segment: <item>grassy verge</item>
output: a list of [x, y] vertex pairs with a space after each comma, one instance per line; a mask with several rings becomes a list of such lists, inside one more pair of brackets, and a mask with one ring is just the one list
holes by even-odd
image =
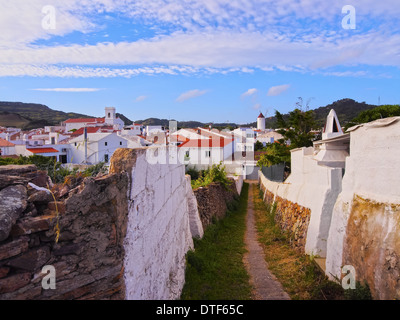
[[199, 240], [195, 240], [195, 251], [188, 252], [187, 257], [186, 280], [181, 297], [182, 300], [242, 300], [251, 299], [251, 287], [249, 283], [249, 276], [243, 263], [243, 256], [245, 252], [244, 236], [246, 228], [246, 217], [249, 185], [244, 183], [240, 198], [235, 205], [231, 206], [225, 218], [209, 226], [206, 230], [203, 239]]
[[340, 285], [334, 282], [328, 280], [324, 273], [318, 268], [309, 256], [299, 253], [290, 246], [286, 239], [285, 235], [275, 223], [275, 207], [264, 203], [262, 199], [262, 193], [256, 185], [253, 185], [254, 189], [253, 196], [257, 228], [260, 242], [263, 247], [266, 258], [270, 271], [276, 276], [292, 299], [301, 300], [328, 300], [339, 299], [341, 300], [345, 298], [344, 291]]

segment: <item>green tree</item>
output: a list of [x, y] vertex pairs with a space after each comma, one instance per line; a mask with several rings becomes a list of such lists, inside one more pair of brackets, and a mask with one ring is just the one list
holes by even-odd
[[263, 143], [257, 140], [254, 147], [254, 151], [259, 151], [263, 149], [264, 147]]
[[314, 135], [311, 131], [316, 127], [315, 115], [312, 110], [304, 111], [297, 108], [290, 112], [287, 120], [285, 120], [283, 116], [280, 112], [276, 110], [276, 114], [277, 122], [279, 128], [278, 132], [283, 135], [284, 139], [286, 142], [290, 141], [290, 149], [298, 148], [303, 147], [309, 147], [313, 145], [313, 141]]
[[284, 141], [283, 139], [282, 139], [277, 142], [271, 144], [267, 144], [266, 149], [266, 153], [260, 156], [260, 158], [257, 164], [259, 167], [266, 166], [266, 167], [285, 162], [289, 165], [290, 164], [291, 156], [290, 149]]
[[356, 125], [373, 121], [378, 119], [396, 116], [400, 116], [400, 106], [398, 105], [383, 105], [375, 108], [363, 111], [358, 114], [358, 116], [348, 123], [347, 123], [345, 127], [346, 131], [349, 127]]

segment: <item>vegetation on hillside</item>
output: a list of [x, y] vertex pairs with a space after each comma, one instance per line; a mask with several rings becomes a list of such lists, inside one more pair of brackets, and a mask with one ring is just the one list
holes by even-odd
[[246, 216], [249, 186], [245, 182], [239, 200], [235, 203], [231, 203], [225, 218], [208, 226], [201, 240], [194, 239], [194, 251], [187, 252], [187, 263], [185, 279], [185, 283], [181, 297], [182, 300], [247, 300], [251, 299], [251, 293], [252, 289], [249, 283], [249, 276], [243, 263], [243, 256], [245, 252], [244, 236], [246, 228]]
[[383, 118], [391, 117], [396, 116], [400, 116], [400, 106], [398, 105], [383, 105], [372, 109], [366, 110], [361, 112], [353, 119], [348, 123], [346, 124], [345, 129], [346, 130], [352, 126], [360, 124], [369, 122]]
[[[59, 125], [60, 123], [69, 119], [80, 118], [93, 118], [93, 117], [83, 114], [68, 112], [54, 110], [45, 105], [40, 104], [16, 102], [0, 102], [0, 126], [16, 127], [27, 130], [38, 128], [42, 128], [46, 126]], [[133, 122], [127, 118], [122, 114], [117, 114], [125, 123], [125, 125], [131, 125]]]
[[[377, 107], [377, 105], [371, 105], [364, 102], [358, 102], [352, 99], [341, 99], [330, 104], [326, 106], [322, 106], [318, 108], [312, 110], [315, 115], [315, 120], [318, 127], [321, 128], [325, 125], [326, 118], [329, 113], [331, 109], [334, 109], [342, 126], [344, 126], [354, 118], [361, 112], [367, 110]], [[279, 127], [276, 116], [271, 117], [266, 117], [266, 127], [275, 129]], [[284, 120], [288, 120], [289, 114], [283, 114]], [[257, 123], [254, 122], [246, 125], [256, 127]]]

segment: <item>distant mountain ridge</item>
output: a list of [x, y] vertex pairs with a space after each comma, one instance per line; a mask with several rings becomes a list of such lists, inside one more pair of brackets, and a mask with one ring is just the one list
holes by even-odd
[[[377, 107], [377, 105], [371, 105], [364, 102], [358, 102], [352, 99], [345, 98], [334, 102], [326, 106], [320, 107], [316, 109], [311, 109], [314, 111], [317, 124], [321, 127], [323, 127], [325, 123], [327, 117], [331, 109], [334, 109], [338, 117], [340, 123], [342, 127], [355, 118], [362, 111], [368, 110]], [[272, 116], [266, 118], [266, 128], [277, 128], [276, 117]], [[256, 122], [251, 123], [247, 126], [257, 126]], [[286, 120], [289, 114], [284, 114], [284, 119]]]
[[[21, 128], [26, 130], [53, 125], [57, 125], [66, 120], [74, 118], [95, 118], [84, 114], [54, 110], [45, 105], [32, 103], [12, 102], [0, 102], [0, 126], [12, 126]], [[362, 111], [378, 107], [375, 105], [371, 105], [364, 102], [358, 102], [352, 99], [342, 99], [325, 106], [313, 110], [315, 114], [318, 125], [322, 127], [330, 110], [334, 108], [342, 126], [344, 126], [358, 115]], [[240, 125], [233, 123], [215, 123], [211, 122], [205, 123], [197, 121], [178, 121], [178, 127], [181, 128], [207, 127], [211, 124], [215, 128], [233, 128], [241, 126], [251, 126], [256, 127], [258, 123], [254, 122], [244, 125]], [[154, 118], [147, 118], [149, 119], [135, 121], [135, 123], [152, 126], [161, 126], [168, 127], [171, 120]], [[267, 117], [266, 122], [266, 128], [276, 128], [276, 117]], [[134, 122], [118, 112], [117, 116], [123, 120], [126, 125], [130, 125]], [[287, 113], [283, 118], [287, 118]]]

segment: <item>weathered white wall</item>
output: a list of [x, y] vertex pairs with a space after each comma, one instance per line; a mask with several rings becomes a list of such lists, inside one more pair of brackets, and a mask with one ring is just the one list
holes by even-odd
[[272, 182], [265, 178], [261, 171], [259, 173], [259, 178], [264, 187], [275, 195], [307, 208], [311, 209], [311, 215], [307, 235], [305, 250], [306, 254], [318, 255], [321, 257], [326, 257], [327, 241], [331, 219], [332, 210], [338, 195], [341, 190], [342, 170], [339, 168], [333, 168], [325, 166], [320, 166], [317, 161], [313, 158], [313, 148], [300, 148], [292, 151], [292, 173], [284, 183]]
[[[399, 230], [396, 221], [396, 215], [392, 210], [392, 206], [400, 203], [400, 171], [398, 167], [400, 156], [400, 117], [379, 120], [351, 129], [350, 156], [346, 160], [346, 170], [343, 180], [342, 191], [339, 195], [334, 207], [331, 228], [329, 233], [326, 266], [326, 272], [329, 277], [336, 276], [340, 278], [343, 259], [344, 243], [350, 215], [353, 208], [353, 200], [356, 195], [372, 202], [387, 204], [384, 214], [388, 220], [379, 222], [383, 227], [384, 224], [393, 225], [388, 230], [395, 233]], [[389, 250], [394, 250], [394, 244], [389, 242], [390, 234], [382, 234], [381, 238]]]
[[[124, 276], [126, 284], [126, 299], [179, 299], [185, 280], [185, 256], [188, 250], [194, 247], [192, 236], [201, 237], [203, 232], [200, 220], [196, 221], [196, 211], [198, 213], [193, 201], [194, 196], [190, 186], [190, 182], [185, 177], [184, 164], [161, 164], [157, 163], [151, 164], [145, 159], [157, 149], [157, 154], [160, 158], [169, 159], [168, 147], [151, 147], [146, 149], [136, 150], [137, 155], [136, 163], [131, 172], [132, 182], [131, 192], [128, 196], [130, 200], [127, 234], [124, 247], [125, 249]], [[196, 234], [192, 235], [191, 230]]]

